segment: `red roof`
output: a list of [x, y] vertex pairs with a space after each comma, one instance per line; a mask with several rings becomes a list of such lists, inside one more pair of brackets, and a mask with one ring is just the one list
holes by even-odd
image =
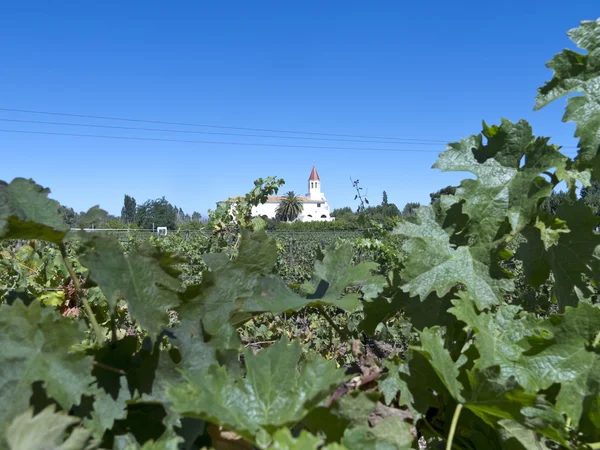
[[310, 180], [319, 180], [320, 182], [320, 179], [315, 166], [313, 166], [309, 179]]

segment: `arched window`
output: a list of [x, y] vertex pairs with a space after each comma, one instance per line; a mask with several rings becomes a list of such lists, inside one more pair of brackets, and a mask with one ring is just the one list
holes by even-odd
[[322, 215], [321, 216], [322, 219], [326, 219], [328, 217], [324, 214]]

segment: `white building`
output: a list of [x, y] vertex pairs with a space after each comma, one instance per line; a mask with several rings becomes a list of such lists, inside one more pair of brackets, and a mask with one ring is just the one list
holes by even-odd
[[[296, 220], [305, 222], [318, 221], [333, 221], [334, 219], [330, 214], [330, 207], [324, 195], [321, 191], [321, 182], [319, 176], [315, 167], [313, 167], [308, 181], [308, 193], [304, 196], [298, 198], [303, 207], [301, 212]], [[252, 209], [252, 216], [265, 216], [269, 218], [275, 218], [277, 209], [281, 202], [286, 197], [282, 196], [269, 196], [266, 202]], [[228, 202], [235, 203], [235, 198], [230, 198]]]

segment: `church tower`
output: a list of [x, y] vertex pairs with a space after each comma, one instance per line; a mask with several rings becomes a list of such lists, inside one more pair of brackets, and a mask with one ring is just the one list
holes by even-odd
[[323, 195], [321, 192], [320, 179], [315, 166], [313, 166], [309, 179], [308, 184], [309, 182], [309, 193], [308, 195], [311, 200], [319, 200], [323, 199]]

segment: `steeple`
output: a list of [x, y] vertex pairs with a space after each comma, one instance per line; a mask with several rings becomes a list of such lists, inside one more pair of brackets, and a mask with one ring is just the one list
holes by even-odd
[[308, 183], [309, 187], [309, 191], [308, 195], [311, 200], [322, 200], [323, 196], [320, 189], [320, 179], [315, 166], [313, 166], [309, 179]]

